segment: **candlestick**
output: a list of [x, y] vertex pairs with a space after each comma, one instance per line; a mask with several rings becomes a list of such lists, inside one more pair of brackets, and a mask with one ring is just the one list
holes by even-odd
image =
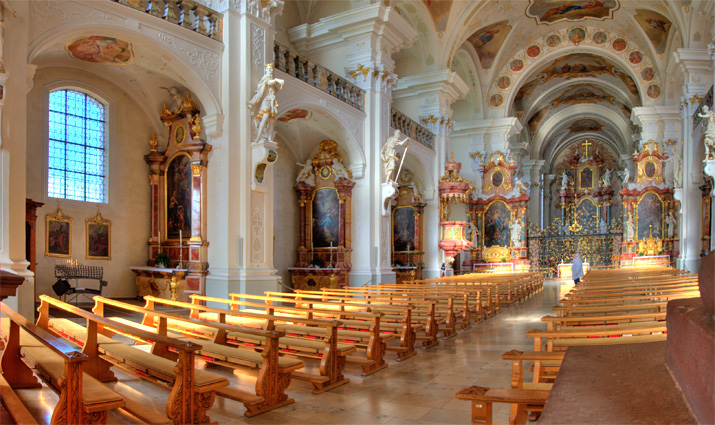
[[180, 228], [180, 240], [179, 247], [180, 259], [176, 269], [178, 269], [182, 268], [183, 257], [182, 242], [182, 231]]
[[160, 254], [161, 252], [161, 233], [159, 230], [158, 239], [158, 250]]

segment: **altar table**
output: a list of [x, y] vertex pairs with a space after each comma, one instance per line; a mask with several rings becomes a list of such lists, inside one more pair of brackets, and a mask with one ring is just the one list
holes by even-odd
[[[572, 279], [572, 263], [562, 263], [558, 265], [558, 273], [560, 278], [564, 278]], [[590, 263], [583, 263], [583, 270], [585, 275], [589, 271], [590, 267]]]
[[141, 299], [144, 295], [152, 295], [162, 298], [183, 301], [188, 301], [188, 296], [184, 295], [185, 283], [185, 277], [188, 273], [188, 269], [182, 269], [162, 268], [142, 266], [129, 267], [136, 275], [137, 297]]
[[670, 255], [656, 255], [654, 256], [639, 256], [633, 257], [633, 266], [636, 267], [659, 266], [670, 266]]

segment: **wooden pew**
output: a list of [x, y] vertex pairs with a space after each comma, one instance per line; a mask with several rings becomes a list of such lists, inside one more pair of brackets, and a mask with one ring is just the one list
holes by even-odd
[[[98, 314], [88, 312], [45, 295], [40, 295], [41, 303], [39, 309], [38, 326], [44, 329], [51, 329], [56, 332], [62, 332], [61, 328], [54, 326], [59, 319], [49, 320], [49, 305], [86, 319], [88, 326], [84, 329], [83, 353], [89, 356], [89, 361], [98, 365], [98, 369], [92, 372], [97, 374], [96, 378], [102, 380], [111, 380], [116, 378], [108, 375], [103, 365], [106, 361], [160, 384], [172, 390], [167, 402], [166, 415], [174, 424], [211, 422], [206, 413], [212, 406], [217, 390], [229, 385], [229, 381], [223, 377], [203, 371], [194, 369], [194, 354], [201, 346], [192, 343], [147, 332], [129, 325], [102, 317]], [[151, 354], [111, 339], [110, 329], [139, 338], [153, 341]], [[145, 410], [129, 410], [133, 406], [128, 406], [127, 411], [144, 420]], [[174, 351], [175, 360], [166, 359], [170, 349]], [[99, 338], [98, 332], [110, 340]]]
[[[554, 375], [553, 371], [558, 369], [564, 356], [565, 352], [547, 352], [543, 351], [525, 352], [513, 350], [502, 354], [502, 359], [510, 361], [512, 365], [512, 373], [511, 388], [537, 390], [550, 389], [551, 384], [545, 384], [545, 378], [553, 379]], [[531, 383], [524, 383], [524, 362], [533, 362], [533, 378]], [[547, 371], [553, 372], [550, 376], [544, 376]]]
[[534, 338], [534, 351], [553, 351], [571, 346], [596, 345], [606, 345], [647, 342], [662, 341], [666, 339], [666, 324], [662, 322], [644, 322], [625, 325], [603, 326], [586, 327], [576, 330], [545, 331], [535, 329], [527, 332], [526, 336]]
[[[0, 310], [10, 319], [7, 343], [1, 359], [3, 382], [3, 400], [13, 405], [11, 413], [16, 420], [23, 421], [28, 420], [27, 410], [19, 408], [11, 388], [31, 388], [41, 386], [31, 372], [30, 366], [59, 394], [59, 400], [53, 411], [51, 424], [106, 423], [108, 417], [107, 410], [124, 407], [124, 398], [84, 372], [84, 367], [89, 359], [88, 353], [82, 353], [42, 328], [30, 322], [3, 303], [0, 303]], [[23, 337], [25, 345], [21, 345], [21, 328], [27, 336]], [[37, 422], [31, 418], [30, 423]]]
[[515, 405], [514, 411], [517, 413], [510, 418], [510, 424], [526, 424], [528, 417], [528, 411], [538, 412], [542, 411], [550, 390], [502, 389], [493, 389], [486, 387], [473, 386], [460, 390], [456, 395], [457, 399], [470, 401], [472, 405], [471, 414], [471, 424], [492, 424], [492, 419], [493, 403], [509, 403]]

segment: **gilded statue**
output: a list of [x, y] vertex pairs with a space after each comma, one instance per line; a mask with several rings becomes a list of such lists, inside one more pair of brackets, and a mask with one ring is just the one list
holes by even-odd
[[265, 73], [261, 80], [259, 81], [254, 95], [248, 103], [248, 107], [251, 112], [253, 127], [256, 131], [253, 143], [259, 143], [265, 141], [272, 141], [275, 135], [274, 124], [278, 108], [278, 104], [276, 100], [276, 91], [283, 88], [284, 80], [273, 77], [274, 64], [268, 64], [265, 68]]
[[381, 151], [381, 158], [383, 162], [383, 177], [385, 182], [388, 183], [394, 181], [392, 176], [397, 165], [397, 161], [396, 146], [408, 145], [409, 137], [405, 136], [400, 130], [396, 130], [392, 136], [388, 137]]

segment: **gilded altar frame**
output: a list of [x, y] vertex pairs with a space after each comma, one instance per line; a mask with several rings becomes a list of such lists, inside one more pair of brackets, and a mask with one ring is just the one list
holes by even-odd
[[[316, 194], [321, 190], [331, 190], [335, 191], [338, 201], [338, 220], [340, 220], [342, 211], [345, 206], [344, 204], [345, 198], [341, 197], [340, 193], [336, 187], [327, 186], [329, 187], [320, 187], [313, 190], [307, 211], [307, 217], [309, 217], [309, 222], [308, 226], [311, 249], [331, 249], [328, 247], [321, 247], [313, 248], [313, 241], [314, 230], [313, 222], [313, 206]], [[345, 246], [344, 237], [342, 237], [342, 230], [339, 224], [338, 237], [338, 241], [334, 248], [335, 250], [340, 246]], [[330, 177], [332, 169], [330, 173], [324, 180]]]
[[[163, 228], [165, 231], [164, 239], [167, 241], [174, 241], [178, 242], [180, 238], [169, 238], [168, 219], [168, 203], [170, 195], [168, 192], [168, 182], [169, 174], [168, 172], [169, 168], [175, 159], [180, 156], [186, 156], [190, 164], [192, 159], [191, 155], [184, 151], [178, 151], [169, 157], [165, 163], [163, 169], [163, 209], [164, 212], [163, 217]], [[190, 237], [190, 231], [187, 235], [187, 241]], [[192, 199], [193, 202], [193, 193], [191, 193]], [[180, 125], [179, 128], [183, 128]]]
[[661, 239], [665, 231], [666, 204], [661, 195], [653, 190], [647, 190], [639, 196], [634, 209], [635, 231], [635, 239], [638, 240], [639, 230], [639, 216], [640, 204], [645, 196], [651, 193], [656, 196], [661, 205], [660, 227], [661, 229]]
[[[488, 203], [481, 214], [482, 216], [483, 231], [481, 233], [481, 246], [487, 248], [487, 249], [496, 246], [501, 246], [499, 245], [493, 245], [489, 247], [485, 247], [485, 240], [484, 240], [486, 232], [485, 214], [493, 204], [498, 202], [503, 203], [510, 213], [510, 220], [509, 225], [514, 219], [515, 213], [513, 208], [509, 206], [509, 203], [502, 199], [497, 198], [493, 200]], [[509, 246], [503, 247], [507, 249], [510, 247]]]

